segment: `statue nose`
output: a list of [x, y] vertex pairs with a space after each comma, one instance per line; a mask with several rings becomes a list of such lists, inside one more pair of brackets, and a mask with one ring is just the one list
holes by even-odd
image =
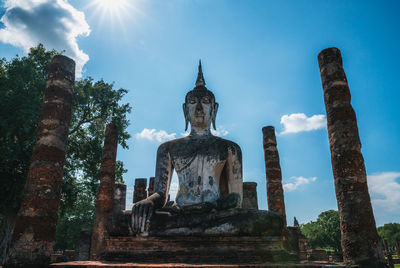
[[203, 109], [203, 108], [200, 102], [198, 102], [196, 106], [196, 111], [202, 111]]

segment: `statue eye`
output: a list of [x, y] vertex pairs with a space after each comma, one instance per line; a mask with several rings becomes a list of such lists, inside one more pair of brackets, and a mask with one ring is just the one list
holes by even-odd
[[189, 102], [191, 104], [195, 104], [196, 102], [196, 100], [194, 99], [190, 99]]
[[203, 99], [202, 97], [202, 102], [205, 104], [209, 104], [210, 103], [210, 99], [208, 97], [204, 97]]

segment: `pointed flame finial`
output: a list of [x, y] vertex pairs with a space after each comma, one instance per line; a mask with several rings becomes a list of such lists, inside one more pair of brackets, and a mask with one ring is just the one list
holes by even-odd
[[201, 59], [199, 61], [198, 71], [198, 75], [197, 77], [196, 84], [195, 82], [196, 87], [201, 86], [205, 86], [206, 83], [205, 82], [202, 70]]

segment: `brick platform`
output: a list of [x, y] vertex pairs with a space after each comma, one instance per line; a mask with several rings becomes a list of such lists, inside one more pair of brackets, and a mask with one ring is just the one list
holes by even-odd
[[337, 265], [331, 264], [333, 265], [318, 263], [296, 264], [273, 264], [269, 263], [257, 264], [252, 264], [248, 263], [242, 264], [198, 264], [176, 263], [149, 263], [145, 264], [141, 263], [126, 262], [124, 263], [110, 262], [88, 261], [77, 261], [73, 262], [56, 263], [51, 265], [51, 267], [64, 268], [84, 268], [107, 267], [152, 267], [156, 268], [161, 267], [196, 267], [227, 268], [250, 267], [280, 268], [315, 268], [319, 267], [324, 268], [335, 267], [333, 268], [346, 267], [344, 266]]
[[281, 237], [274, 236], [270, 237], [232, 236], [219, 237], [215, 236], [203, 237], [188, 236], [184, 237], [111, 237], [106, 240], [106, 246], [107, 250], [102, 256], [102, 260], [113, 261], [132, 261], [142, 263], [150, 262], [153, 263], [168, 263], [172, 262], [187, 263], [207, 263], [226, 264], [233, 263], [237, 264], [244, 263], [251, 263], [280, 262], [297, 261], [297, 255], [293, 252], [288, 252], [284, 247]]

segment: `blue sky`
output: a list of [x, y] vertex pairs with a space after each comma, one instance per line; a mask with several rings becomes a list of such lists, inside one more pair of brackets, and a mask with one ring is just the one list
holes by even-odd
[[398, 81], [400, 56], [400, 22], [398, 18], [400, 1], [300, 1], [176, 0], [165, 1], [123, 0], [59, 0], [55, 1], [41, 0], [2, 1], [0, 39], [0, 56], [9, 59], [17, 54], [24, 55], [29, 47], [41, 42], [49, 49], [65, 50], [67, 55], [73, 57], [78, 63], [78, 76], [102, 79], [129, 90], [124, 100], [132, 105], [129, 150], [118, 149], [118, 157], [129, 170], [124, 179], [131, 191], [135, 178], [154, 176], [156, 150], [162, 140], [181, 137], [184, 131], [184, 120], [181, 107], [186, 93], [194, 87], [198, 58], [202, 59], [204, 75], [208, 88], [213, 91], [220, 106], [217, 119], [218, 134], [237, 143], [242, 147], [244, 181], [256, 181], [260, 209], [267, 209], [265, 177], [261, 127], [268, 125], [275, 125], [282, 169], [287, 217], [290, 225], [295, 215], [301, 224], [315, 219], [320, 212], [330, 209], [337, 209], [325, 119], [325, 111], [317, 58], [318, 53], [325, 48], [335, 46], [341, 50], [352, 97], [352, 105], [356, 112], [375, 216], [378, 227], [388, 222], [400, 222], [400, 127], [398, 107], [400, 92]]

